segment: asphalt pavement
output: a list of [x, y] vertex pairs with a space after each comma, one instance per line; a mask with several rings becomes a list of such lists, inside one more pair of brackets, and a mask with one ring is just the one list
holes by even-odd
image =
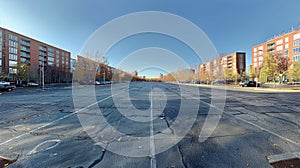
[[300, 106], [299, 102], [300, 94], [296, 92], [283, 92], [258, 91], [249, 89], [245, 91], [240, 88], [233, 88], [225, 90], [221, 86], [216, 88], [161, 83], [138, 82], [100, 86], [82, 86], [74, 88], [70, 87], [52, 87], [44, 90], [39, 88], [28, 88], [18, 89], [12, 92], [4, 92], [0, 97], [0, 157], [18, 159], [8, 167], [70, 167], [74, 168], [81, 167], [171, 167], [271, 167], [268, 160], [274, 156], [300, 152]]

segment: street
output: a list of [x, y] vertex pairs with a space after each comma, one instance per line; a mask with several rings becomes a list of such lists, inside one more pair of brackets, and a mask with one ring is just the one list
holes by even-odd
[[[129, 84], [119, 84], [95, 86], [77, 86], [72, 92], [72, 87], [55, 87], [44, 90], [37, 88], [18, 88], [12, 92], [4, 92], [0, 97], [0, 155], [6, 157], [19, 159], [8, 167], [70, 167], [74, 168], [81, 167], [138, 167], [198, 167], [271, 167], [268, 161], [268, 156], [287, 153], [300, 152], [300, 94], [296, 92], [273, 92], [249, 90], [239, 88], [227, 90], [215, 88], [188, 86], [156, 82], [133, 82]], [[213, 120], [205, 120], [209, 118]]]

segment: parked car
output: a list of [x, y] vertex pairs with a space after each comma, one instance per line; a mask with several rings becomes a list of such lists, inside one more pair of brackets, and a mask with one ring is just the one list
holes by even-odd
[[103, 81], [95, 81], [95, 85], [105, 85], [105, 82]]
[[27, 82], [27, 87], [38, 87], [40, 85], [38, 84], [33, 82], [29, 82], [28, 84]]
[[259, 87], [260, 85], [260, 83], [255, 81], [241, 81], [239, 84], [239, 86], [244, 87], [257, 87], [255, 86]]
[[17, 87], [6, 84], [2, 84], [1, 82], [0, 87], [0, 91], [8, 91], [9, 92], [15, 89]]
[[1, 81], [0, 84], [3, 84], [10, 85], [10, 82]]

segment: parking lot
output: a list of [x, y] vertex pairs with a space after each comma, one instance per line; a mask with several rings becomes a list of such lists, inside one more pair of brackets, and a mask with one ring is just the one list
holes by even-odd
[[[0, 97], [0, 156], [19, 159], [13, 163], [8, 167], [270, 167], [268, 159], [275, 155], [300, 152], [300, 116], [299, 93], [293, 92], [269, 92], [271, 91], [239, 88], [230, 88], [226, 91], [219, 88], [188, 86], [162, 83], [136, 82], [129, 85], [123, 84], [78, 87], [75, 92], [70, 86], [50, 87], [44, 90], [40, 88], [18, 88], [12, 92], [4, 92]], [[206, 124], [206, 119], [219, 117], [218, 125]], [[203, 141], [199, 140], [199, 135], [205, 135], [210, 130], [212, 134]], [[224, 98], [225, 105], [223, 110], [218, 107]], [[217, 113], [210, 112], [211, 107], [216, 109]], [[225, 94], [212, 95], [216, 92]], [[175, 119], [182, 117], [179, 122]]]

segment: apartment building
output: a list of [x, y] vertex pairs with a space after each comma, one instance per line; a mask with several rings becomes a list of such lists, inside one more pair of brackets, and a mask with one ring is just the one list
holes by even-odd
[[41, 83], [43, 76], [45, 83], [58, 82], [66, 82], [71, 80], [70, 71], [70, 58], [71, 54], [70, 52], [48, 44], [31, 38], [1, 27], [0, 28], [0, 71], [6, 73], [10, 80], [16, 80], [18, 73], [16, 67], [18, 63], [23, 63], [29, 65], [30, 71], [28, 79], [36, 82]]
[[199, 65], [199, 75], [201, 80], [215, 80], [226, 77], [225, 76], [225, 71], [229, 75], [239, 74], [240, 76], [245, 72], [246, 68], [246, 53], [244, 52], [234, 52], [234, 53], [223, 56], [221, 56], [208, 62]]
[[290, 32], [275, 37], [265, 42], [252, 47], [252, 68], [254, 72], [258, 73], [263, 64], [264, 58], [268, 53], [273, 53], [283, 57], [287, 58], [292, 61], [299, 61], [300, 59], [300, 29], [296, 30], [294, 30]]

